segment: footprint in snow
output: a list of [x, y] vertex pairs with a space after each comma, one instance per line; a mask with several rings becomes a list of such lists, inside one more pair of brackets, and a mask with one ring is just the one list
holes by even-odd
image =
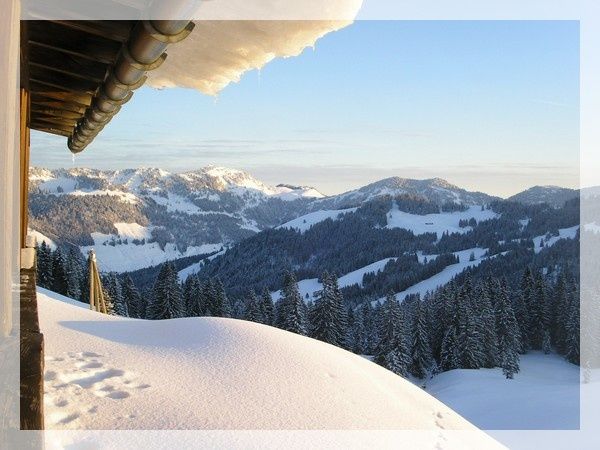
[[[82, 423], [79, 411], [85, 411], [89, 414], [96, 414], [102, 411], [102, 403], [94, 404], [94, 397], [108, 401], [121, 401], [128, 398], [145, 389], [150, 388], [149, 384], [140, 382], [135, 373], [112, 367], [103, 360], [103, 356], [94, 352], [70, 352], [64, 357], [56, 357], [50, 356], [46, 357], [45, 388], [45, 394], [44, 398], [47, 421], [50, 428], [71, 428], [85, 426], [85, 422]], [[134, 418], [136, 414], [131, 414], [127, 417]]]

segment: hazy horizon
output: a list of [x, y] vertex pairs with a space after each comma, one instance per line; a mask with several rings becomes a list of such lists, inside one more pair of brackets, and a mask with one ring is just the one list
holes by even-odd
[[66, 170], [79, 169], [90, 169], [104, 171], [115, 171], [130, 170], [153, 169], [162, 170], [172, 174], [179, 174], [197, 171], [212, 167], [216, 167], [223, 168], [245, 172], [252, 176], [258, 180], [272, 186], [276, 186], [282, 184], [301, 187], [310, 187], [315, 189], [326, 196], [334, 196], [363, 187], [369, 184], [375, 183], [390, 178], [398, 178], [422, 181], [440, 179], [462, 189], [473, 192], [479, 192], [505, 199], [528, 189], [536, 187], [543, 187], [567, 189], [581, 189], [579, 186], [575, 187], [556, 185], [557, 184], [541, 185], [537, 184], [529, 186], [506, 196], [498, 195], [475, 188], [471, 189], [453, 182], [447, 178], [436, 176], [419, 178], [394, 175], [376, 179], [365, 183], [352, 186], [348, 189], [343, 191], [331, 193], [326, 192], [317, 185], [306, 183], [294, 183], [283, 180], [273, 182], [269, 182], [261, 178], [251, 171], [240, 167], [227, 167], [214, 164], [209, 164], [205, 166], [194, 168], [189, 168], [185, 170], [169, 170], [155, 166], [149, 166], [127, 167], [115, 169], [106, 169], [94, 167], [78, 166], [50, 168], [36, 165], [30, 167], [33, 169]]
[[[360, 21], [318, 40], [314, 50], [308, 49], [296, 57], [272, 60], [263, 70], [249, 72], [214, 98], [190, 89], [177, 88], [158, 90], [143, 86], [86, 150], [75, 157], [75, 165], [105, 169], [152, 166], [175, 172], [211, 164], [243, 168], [265, 182], [313, 185], [329, 196], [391, 176], [419, 179], [439, 177], [465, 189], [507, 197], [537, 184], [579, 188], [579, 23], [570, 21]], [[69, 167], [72, 159], [64, 138], [32, 132], [32, 164], [50, 168]]]

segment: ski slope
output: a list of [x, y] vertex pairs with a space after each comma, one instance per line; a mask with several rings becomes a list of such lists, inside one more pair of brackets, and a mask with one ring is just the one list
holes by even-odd
[[88, 310], [85, 305], [43, 289], [38, 289], [40, 325], [45, 337], [45, 413], [47, 429], [372, 429], [460, 430], [475, 432], [478, 442], [465, 448], [487, 448], [495, 443], [453, 411], [416, 386], [361, 357], [324, 343], [260, 324], [221, 318], [192, 318], [158, 321], [137, 320], [104, 315]]
[[482, 429], [541, 429], [550, 430], [579, 428], [579, 398], [580, 378], [579, 367], [569, 363], [556, 354], [543, 355], [540, 351], [520, 356], [520, 371], [513, 380], [507, 380], [499, 368], [474, 370], [458, 369], [442, 373], [427, 382], [426, 391], [454, 409]]

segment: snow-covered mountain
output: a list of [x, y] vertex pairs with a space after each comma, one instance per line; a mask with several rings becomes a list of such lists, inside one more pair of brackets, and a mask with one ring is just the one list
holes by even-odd
[[310, 200], [324, 196], [314, 188], [285, 185], [271, 186], [240, 170], [211, 166], [182, 173], [172, 173], [156, 168], [146, 168], [109, 171], [81, 168], [50, 170], [36, 167], [30, 170], [30, 192], [31, 228], [53, 241], [71, 243], [80, 246], [83, 252], [95, 248], [101, 265], [105, 270], [126, 271], [156, 265], [167, 260], [215, 252], [224, 246], [248, 237], [261, 230], [275, 226], [304, 213]]
[[422, 198], [437, 204], [451, 203], [469, 206], [487, 204], [500, 198], [477, 192], [470, 192], [451, 184], [445, 180], [438, 178], [420, 180], [395, 177], [390, 177], [333, 197], [314, 202], [319, 205], [327, 205], [329, 209], [342, 208], [353, 206], [384, 195], [395, 196], [405, 195]]
[[319, 198], [324, 196], [314, 188], [281, 184], [277, 186], [270, 186], [255, 178], [245, 171], [215, 166], [208, 166], [198, 170], [179, 173], [172, 173], [156, 168], [127, 169], [114, 171], [80, 168], [51, 170], [40, 168], [31, 168], [30, 173], [31, 189], [53, 194], [93, 195], [110, 192], [114, 195], [122, 194], [124, 198], [129, 198], [132, 202], [136, 200], [127, 194], [135, 196], [161, 195], [165, 191], [181, 192], [193, 195], [198, 199], [211, 199], [216, 201], [219, 194], [232, 193], [249, 201], [253, 200], [257, 202], [265, 198], [281, 198], [285, 200], [293, 200], [299, 198]]
[[512, 196], [508, 200], [530, 205], [546, 203], [554, 207], [560, 207], [567, 201], [579, 196], [579, 191], [574, 189], [565, 188], [556, 186], [535, 186]]
[[332, 215], [338, 210], [349, 210], [381, 198], [410, 197], [412, 201], [425, 202], [435, 210], [444, 205], [482, 205], [496, 199], [485, 194], [469, 192], [440, 179], [413, 180], [394, 177], [339, 195], [326, 197], [313, 187], [286, 184], [270, 185], [241, 170], [210, 166], [201, 169], [180, 173], [172, 173], [156, 168], [109, 170], [78, 168], [51, 170], [36, 167], [30, 170], [30, 205], [32, 230], [57, 243], [69, 243], [79, 246], [84, 254], [95, 248], [102, 270], [129, 271], [159, 264], [167, 260], [213, 253], [264, 230], [301, 220], [301, 226], [307, 227]]

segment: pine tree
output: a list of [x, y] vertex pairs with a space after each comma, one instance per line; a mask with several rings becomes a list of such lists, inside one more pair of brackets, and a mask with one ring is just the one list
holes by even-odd
[[498, 363], [502, 369], [504, 374], [508, 379], [512, 379], [515, 373], [519, 373], [519, 353], [520, 343], [519, 328], [508, 295], [506, 283], [503, 279], [498, 294], [496, 306], [496, 332], [498, 340]]
[[[524, 353], [532, 347], [533, 337], [533, 330], [534, 316], [537, 310], [537, 306], [535, 303], [535, 298], [533, 290], [534, 286], [534, 282], [533, 275], [530, 268], [526, 268], [521, 281], [521, 301], [524, 306], [518, 305], [519, 306], [516, 312], [516, 317], [519, 322], [519, 328], [521, 332], [521, 340], [522, 344], [521, 353]], [[520, 316], [524, 313], [523, 317]]]
[[177, 272], [173, 263], [168, 261], [162, 265], [154, 285], [152, 302], [148, 305], [147, 318], [157, 320], [183, 317], [184, 311], [181, 289], [178, 279]]
[[210, 312], [211, 316], [218, 317], [232, 317], [232, 310], [230, 302], [225, 292], [224, 287], [222, 283], [219, 279], [216, 279], [211, 282], [212, 287], [213, 297], [208, 301], [208, 305]]
[[193, 274], [187, 278], [183, 284], [183, 299], [185, 311], [187, 317], [198, 317], [202, 315], [204, 302], [202, 288], [197, 275]]
[[127, 304], [123, 296], [122, 291], [121, 284], [117, 277], [116, 273], [112, 272], [104, 276], [103, 284], [107, 294], [110, 299], [113, 306], [113, 310], [114, 314], [121, 316], [127, 317], [129, 314]]
[[405, 318], [394, 295], [389, 293], [380, 311], [379, 330], [379, 341], [376, 351], [375, 362], [385, 367], [389, 370], [401, 376], [406, 377], [408, 373], [411, 362], [410, 350], [408, 345], [405, 324]]
[[53, 257], [52, 252], [50, 248], [43, 240], [41, 244], [37, 249], [37, 282], [39, 286], [49, 289], [52, 287], [53, 280], [52, 279], [52, 273]]
[[548, 333], [549, 325], [548, 309], [545, 285], [541, 274], [537, 273], [534, 279], [534, 286], [532, 300], [529, 310], [530, 310], [530, 328], [531, 348], [537, 350], [543, 350], [545, 345], [549, 345], [548, 341], [549, 337]]
[[442, 342], [440, 358], [440, 362], [442, 370], [447, 371], [459, 368], [460, 364], [459, 346], [458, 337], [456, 333], [456, 330], [453, 326], [447, 329]]
[[67, 284], [67, 296], [74, 299], [82, 301], [82, 287], [83, 267], [86, 265], [78, 248], [71, 247], [66, 255], [65, 267]]
[[440, 361], [441, 355], [442, 342], [445, 334], [446, 324], [445, 305], [450, 302], [448, 292], [451, 285], [448, 285], [434, 295], [427, 293], [424, 298], [423, 303], [424, 306], [427, 310], [428, 328], [428, 332], [430, 339], [433, 357], [436, 361]]
[[565, 347], [566, 352], [565, 356], [568, 361], [574, 364], [580, 365], [580, 303], [577, 291], [575, 291], [569, 296], [568, 315], [566, 323], [566, 343]]
[[283, 295], [277, 306], [278, 325], [281, 329], [303, 335], [307, 335], [307, 326], [306, 307], [299, 292], [297, 282], [295, 276], [291, 271], [287, 271], [284, 276]]
[[477, 309], [473, 296], [474, 292], [468, 278], [459, 294], [461, 323], [459, 335], [460, 349], [460, 360], [461, 368], [476, 369], [483, 367], [485, 359], [482, 329], [481, 317], [480, 313]]
[[266, 287], [261, 297], [260, 301], [260, 305], [261, 315], [263, 319], [263, 323], [267, 325], [272, 325], [274, 318], [274, 307], [272, 298], [269, 291]]
[[123, 281], [122, 286], [122, 294], [127, 306], [127, 309], [129, 313], [129, 317], [138, 318], [145, 318], [145, 308], [142, 302], [142, 298], [130, 275], [126, 274]]
[[336, 346], [343, 347], [346, 345], [346, 316], [338, 286], [337, 279], [325, 271], [321, 277], [323, 288], [319, 293], [310, 315], [311, 329], [310, 336]]
[[411, 362], [410, 371], [414, 376], [420, 379], [426, 378], [430, 374], [434, 372], [435, 363], [432, 356], [429, 338], [427, 317], [425, 308], [419, 300], [416, 304], [415, 314], [416, 318], [414, 328], [412, 334]]
[[216, 292], [214, 284], [211, 279], [207, 279], [201, 286], [201, 299], [205, 303], [200, 305], [201, 316], [213, 316], [213, 303], [215, 302]]
[[476, 307], [479, 313], [479, 332], [482, 338], [483, 363], [483, 367], [491, 368], [496, 366], [497, 354], [497, 341], [495, 321], [495, 314], [489, 294], [489, 289], [486, 282], [483, 286], [480, 285], [476, 290], [476, 296], [475, 301]]
[[569, 314], [569, 307], [567, 287], [567, 282], [564, 274], [561, 274], [558, 279], [554, 291], [554, 295], [552, 321], [552, 339], [558, 351], [559, 352], [564, 354], [566, 350], [566, 340], [567, 336], [566, 329], [566, 325]]
[[[463, 323], [463, 306], [461, 303], [461, 296], [453, 284], [447, 292], [445, 312], [446, 316], [446, 323], [444, 336], [441, 347], [440, 354], [440, 362], [442, 370], [446, 371], [459, 368], [461, 363], [461, 344], [458, 338], [462, 335]], [[463, 289], [462, 293], [463, 297], [466, 293]]]
[[260, 305], [260, 301], [252, 289], [246, 299], [245, 311], [243, 316], [244, 320], [260, 323], [263, 323], [264, 319], [262, 315]]
[[63, 253], [59, 247], [53, 254], [52, 261], [52, 279], [51, 290], [55, 292], [63, 295], [67, 295], [68, 282], [65, 267], [65, 259]]
[[375, 325], [374, 314], [373, 308], [370, 301], [365, 301], [360, 308], [360, 314], [362, 323], [364, 330], [364, 335], [361, 336], [360, 346], [363, 354], [367, 354], [369, 355], [373, 354], [379, 339], [377, 327]]

